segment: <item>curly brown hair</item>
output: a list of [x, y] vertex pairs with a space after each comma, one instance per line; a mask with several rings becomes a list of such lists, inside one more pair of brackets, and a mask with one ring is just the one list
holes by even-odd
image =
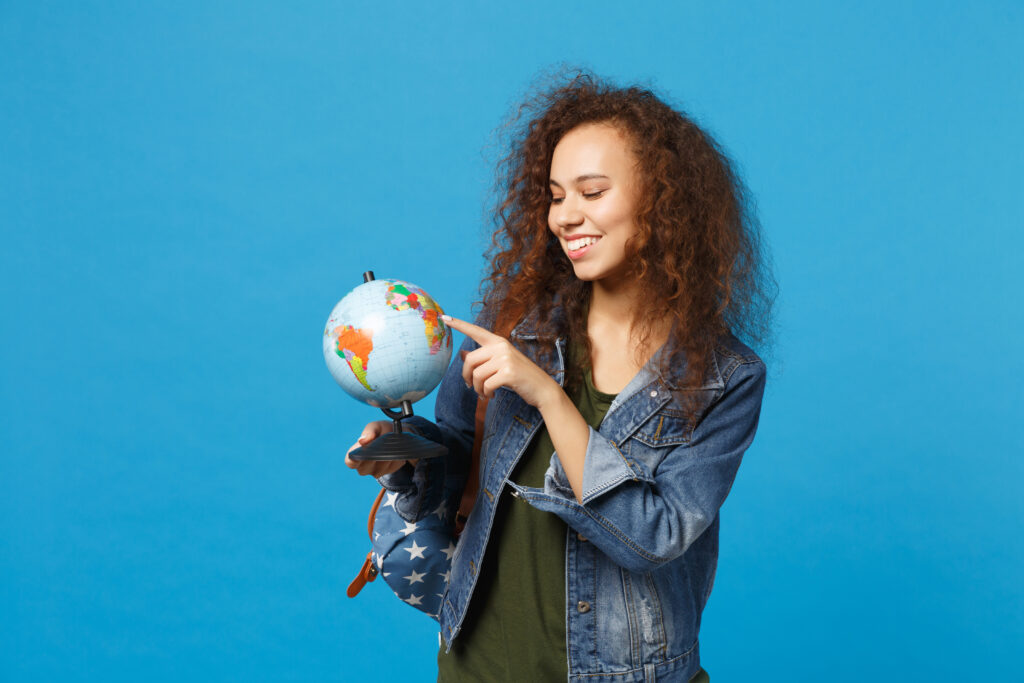
[[[482, 305], [502, 323], [495, 330], [504, 336], [536, 305], [542, 342], [552, 344], [556, 337], [567, 336], [586, 347], [585, 365], [567, 368], [564, 384], [569, 391], [578, 386], [592, 352], [586, 329], [591, 283], [579, 280], [547, 223], [551, 197], [549, 177], [554, 147], [567, 132], [583, 124], [607, 122], [625, 134], [637, 159], [640, 184], [635, 221], [637, 233], [627, 244], [627, 258], [641, 293], [633, 322], [640, 364], [656, 327], [672, 320], [673, 354], [662, 355], [661, 375], [685, 353], [687, 368], [684, 386], [698, 386], [709, 370], [713, 350], [722, 335], [731, 332], [751, 346], [767, 345], [770, 336], [772, 307], [777, 288], [762, 247], [759, 225], [747, 189], [718, 143], [686, 114], [668, 105], [647, 88], [616, 86], [580, 69], [550, 77], [553, 83], [525, 100], [498, 131], [508, 137], [507, 153], [497, 164], [493, 218], [495, 229], [487, 255], [492, 267], [481, 283]], [[565, 316], [549, 316], [556, 303], [563, 308]]]

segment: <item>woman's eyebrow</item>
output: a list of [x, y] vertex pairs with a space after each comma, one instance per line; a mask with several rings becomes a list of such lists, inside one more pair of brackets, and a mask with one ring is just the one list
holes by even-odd
[[[585, 180], [596, 179], [608, 179], [608, 176], [601, 174], [592, 173], [578, 176], [575, 180], [576, 184]], [[558, 182], [553, 179], [549, 179], [549, 184], [556, 186], [560, 188], [562, 187]]]

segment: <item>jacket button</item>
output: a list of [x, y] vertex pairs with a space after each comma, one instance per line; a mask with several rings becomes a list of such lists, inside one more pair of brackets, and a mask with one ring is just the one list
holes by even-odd
[[582, 614], [582, 613], [586, 613], [590, 611], [590, 603], [586, 601], [579, 601], [577, 605], [578, 612]]
[[653, 398], [657, 397], [658, 393], [657, 391], [653, 390], [650, 393], [650, 397]]
[[581, 533], [577, 532], [576, 536], [578, 540], [582, 542], [586, 542], [587, 540]]

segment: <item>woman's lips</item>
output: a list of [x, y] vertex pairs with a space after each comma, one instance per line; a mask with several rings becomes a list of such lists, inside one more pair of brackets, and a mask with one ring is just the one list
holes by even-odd
[[[575, 250], [568, 250], [568, 257], [572, 260], [576, 260], [581, 258], [600, 241], [600, 237], [598, 239]], [[567, 250], [568, 248], [568, 242], [567, 244]]]

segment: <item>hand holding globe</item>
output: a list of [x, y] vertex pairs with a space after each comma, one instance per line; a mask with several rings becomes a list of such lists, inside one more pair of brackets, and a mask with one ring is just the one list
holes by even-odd
[[[352, 452], [370, 444], [377, 437], [393, 432], [393, 422], [382, 420], [368, 422], [357, 440], [346, 452], [345, 463], [348, 467], [356, 470], [359, 475], [378, 477], [393, 473], [407, 463], [415, 467], [417, 459], [399, 460], [353, 460], [351, 456]], [[404, 430], [409, 430], [409, 426], [405, 426]]]
[[411, 404], [429, 394], [440, 381], [449, 365], [452, 349], [452, 332], [441, 319], [442, 309], [426, 292], [410, 283], [394, 279], [375, 280], [371, 271], [364, 274], [365, 282], [355, 288], [339, 301], [330, 314], [323, 335], [323, 352], [329, 371], [340, 386], [354, 398], [381, 409], [393, 421], [394, 431], [377, 437], [380, 431], [368, 425], [360, 440], [365, 446], [350, 451], [348, 457], [355, 461], [402, 461], [412, 458], [438, 457], [448, 452], [444, 447], [402, 430], [401, 420], [413, 414]]

